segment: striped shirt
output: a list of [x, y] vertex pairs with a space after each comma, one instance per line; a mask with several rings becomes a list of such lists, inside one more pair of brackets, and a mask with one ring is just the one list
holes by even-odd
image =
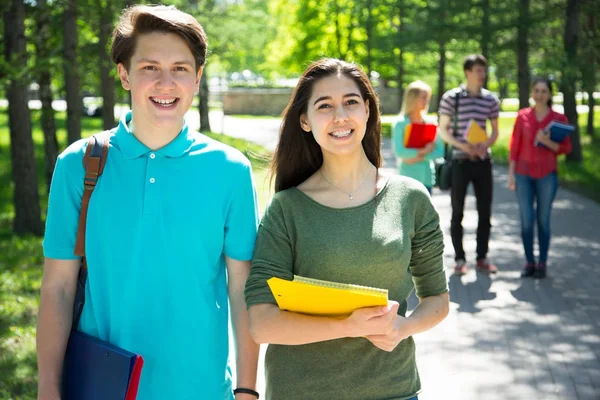
[[[479, 95], [470, 95], [467, 91], [463, 84], [458, 88], [452, 89], [446, 92], [442, 97], [439, 107], [439, 115], [450, 115], [451, 121], [448, 130], [458, 141], [465, 141], [464, 134], [469, 121], [473, 120], [485, 130], [487, 120], [493, 120], [498, 118], [499, 114], [499, 99], [487, 89], [481, 88]], [[456, 96], [458, 96], [458, 107], [457, 132], [454, 132], [454, 123]], [[465, 153], [457, 149], [453, 149], [453, 158], [469, 158]], [[490, 150], [488, 148], [488, 158], [490, 154]]]

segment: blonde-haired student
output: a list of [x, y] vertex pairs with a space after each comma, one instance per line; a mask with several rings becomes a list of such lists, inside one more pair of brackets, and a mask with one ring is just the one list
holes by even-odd
[[424, 82], [419, 80], [411, 83], [406, 88], [403, 99], [402, 106], [399, 116], [394, 122], [392, 128], [393, 149], [398, 161], [399, 173], [417, 180], [423, 184], [431, 194], [432, 187], [435, 185], [435, 178], [434, 159], [444, 156], [444, 146], [439, 134], [436, 136], [436, 140], [419, 149], [411, 148], [406, 148], [404, 144], [406, 126], [412, 123], [427, 123], [436, 124], [436, 119], [426, 114], [431, 96], [431, 87]]

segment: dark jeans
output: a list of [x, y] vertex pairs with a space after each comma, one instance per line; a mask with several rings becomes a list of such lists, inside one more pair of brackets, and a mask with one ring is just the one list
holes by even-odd
[[[539, 247], [539, 263], [546, 263], [549, 249], [551, 231], [550, 229], [552, 204], [556, 194], [558, 186], [557, 174], [554, 172], [540, 179], [535, 179], [525, 175], [515, 174], [516, 193], [520, 211], [521, 229], [522, 238], [526, 259], [528, 263], [535, 263], [533, 250], [534, 246], [534, 224], [537, 216], [537, 223]], [[534, 213], [534, 201], [536, 204], [536, 213]]]
[[491, 210], [493, 191], [492, 164], [490, 159], [473, 161], [467, 160], [453, 160], [452, 173], [451, 200], [452, 210], [451, 229], [450, 227], [452, 241], [455, 252], [455, 260], [461, 259], [466, 260], [463, 244], [463, 230], [462, 223], [464, 212], [464, 208], [468, 185], [472, 182], [476, 199], [476, 204], [478, 213], [477, 242], [476, 252], [477, 254], [477, 260], [485, 258], [488, 251], [488, 245], [491, 228]]

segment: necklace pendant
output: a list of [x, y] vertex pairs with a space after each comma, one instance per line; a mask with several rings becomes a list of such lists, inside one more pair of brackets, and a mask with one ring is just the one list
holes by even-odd
[[349, 198], [350, 200], [354, 200], [354, 198], [353, 194], [349, 194]]

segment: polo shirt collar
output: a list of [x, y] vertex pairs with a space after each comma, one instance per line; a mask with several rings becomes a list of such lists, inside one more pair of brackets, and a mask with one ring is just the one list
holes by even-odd
[[[461, 96], [465, 96], [465, 97], [470, 95], [465, 84], [461, 84], [460, 86]], [[483, 98], [483, 88], [480, 88], [478, 94], [473, 97], [476, 97]]]
[[[132, 111], [129, 111], [121, 117], [115, 137], [117, 143], [120, 151], [126, 159], [134, 159], [150, 152], [151, 150], [134, 136], [128, 125], [132, 118]], [[155, 151], [155, 153], [161, 154], [167, 157], [174, 158], [180, 157], [186, 154], [192, 147], [194, 140], [193, 136], [190, 132], [187, 124], [185, 120], [182, 129], [175, 139], [162, 148]]]

